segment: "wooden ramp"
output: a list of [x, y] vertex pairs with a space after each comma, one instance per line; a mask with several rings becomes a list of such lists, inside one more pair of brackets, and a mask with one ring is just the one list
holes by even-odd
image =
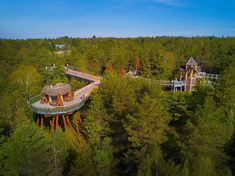
[[65, 72], [65, 74], [70, 76], [85, 80], [91, 82], [91, 83], [84, 87], [83, 87], [80, 89], [74, 92], [74, 96], [81, 96], [81, 94], [83, 98], [88, 98], [93, 90], [98, 87], [101, 83], [101, 81], [102, 77], [96, 76], [86, 73], [80, 72], [75, 70], [67, 69]]

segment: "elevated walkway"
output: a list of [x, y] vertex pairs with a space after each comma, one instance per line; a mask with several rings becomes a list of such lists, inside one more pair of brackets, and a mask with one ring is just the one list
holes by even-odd
[[76, 78], [85, 80], [91, 82], [90, 84], [79, 89], [74, 92], [74, 98], [72, 101], [68, 102], [64, 102], [64, 106], [53, 106], [49, 104], [42, 104], [40, 101], [40, 95], [37, 95], [31, 98], [30, 98], [28, 102], [31, 107], [32, 111], [38, 114], [48, 115], [63, 114], [76, 111], [82, 107], [87, 99], [90, 95], [92, 91], [100, 85], [102, 77], [100, 77], [81, 72], [75, 70], [69, 69], [65, 69], [65, 74]]
[[212, 74], [204, 72], [198, 72], [197, 78], [200, 79], [204, 77], [205, 78], [206, 78], [211, 81], [215, 81], [219, 79], [219, 74]]
[[175, 91], [179, 89], [182, 91], [184, 86], [185, 86], [185, 81], [171, 80], [173, 81], [159, 81], [159, 85], [163, 86], [170, 87], [171, 90]]
[[85, 73], [78, 71], [70, 69], [66, 69], [65, 72], [65, 74], [70, 76], [77, 77], [77, 78], [92, 82], [94, 82], [100, 80], [101, 80], [102, 77], [96, 76], [86, 73]]

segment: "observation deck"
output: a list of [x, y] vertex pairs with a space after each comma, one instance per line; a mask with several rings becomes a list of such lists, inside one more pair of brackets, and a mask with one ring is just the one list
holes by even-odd
[[65, 74], [79, 79], [83, 79], [92, 82], [86, 86], [82, 87], [82, 88], [75, 91], [74, 94], [73, 99], [70, 101], [64, 101], [62, 106], [56, 106], [46, 103], [46, 104], [41, 102], [41, 94], [35, 96], [30, 98], [28, 102], [29, 105], [33, 112], [38, 113], [36, 114], [49, 115], [64, 114], [66, 113], [73, 112], [80, 109], [84, 104], [88, 97], [90, 96], [91, 92], [101, 84], [101, 77], [95, 76], [85, 73], [84, 73], [74, 70], [66, 69]]

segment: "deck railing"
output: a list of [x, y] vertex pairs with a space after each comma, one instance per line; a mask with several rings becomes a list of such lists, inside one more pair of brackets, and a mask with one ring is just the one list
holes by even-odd
[[74, 104], [65, 106], [61, 106], [49, 107], [48, 108], [44, 107], [39, 107], [33, 104], [35, 103], [39, 101], [40, 101], [40, 95], [37, 95], [33, 97], [28, 100], [28, 103], [32, 111], [38, 114], [50, 114], [48, 115], [57, 114], [62, 114], [75, 111], [81, 108], [84, 104], [84, 100], [78, 102], [74, 102]]
[[30, 98], [28, 101], [29, 104], [33, 104], [39, 101], [40, 101], [41, 95], [42, 94], [37, 94], [39, 95], [36, 95]]
[[185, 81], [180, 81], [175, 80], [171, 81], [159, 81], [159, 84], [162, 86], [184, 86], [185, 85]]

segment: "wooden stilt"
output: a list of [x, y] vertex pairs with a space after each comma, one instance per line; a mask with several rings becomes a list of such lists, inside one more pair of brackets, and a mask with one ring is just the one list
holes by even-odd
[[192, 89], [192, 75], [193, 71], [190, 72], [190, 77], [189, 90], [191, 93]]
[[71, 129], [73, 129], [68, 116], [66, 116], [67, 123], [68, 123]]
[[80, 137], [80, 133], [76, 133], [76, 132], [73, 128], [70, 122], [69, 117], [70, 116], [66, 116], [67, 125], [68, 123], [70, 128], [70, 129], [72, 133], [74, 136], [74, 137], [78, 137], [78, 140], [76, 140], [77, 145], [79, 146]]
[[53, 126], [52, 128], [53, 124], [52, 126], [52, 120], [49, 121], [50, 125], [50, 134], [53, 130]]
[[41, 121], [41, 127], [45, 126], [44, 125], [44, 118], [42, 116]]
[[80, 123], [81, 124], [82, 124], [82, 120], [81, 119], [79, 111], [77, 114], [79, 118], [78, 119]]
[[74, 122], [76, 126], [76, 130], [78, 134], [79, 133], [79, 129], [78, 122], [76, 116], [73, 116], [73, 122]]
[[50, 124], [51, 130], [54, 130], [54, 124], [53, 120], [50, 120]]
[[73, 116], [73, 122], [74, 122], [76, 126], [76, 130], [78, 135], [78, 139], [80, 142], [80, 134], [78, 122], [75, 116]]
[[56, 115], [56, 124], [55, 128], [56, 130], [59, 126], [58, 124], [59, 118], [59, 117], [60, 116]]
[[64, 127], [65, 131], [67, 131], [67, 127], [66, 120], [64, 115], [62, 115], [63, 123], [64, 123]]
[[37, 126], [39, 126], [39, 118], [37, 118]]

